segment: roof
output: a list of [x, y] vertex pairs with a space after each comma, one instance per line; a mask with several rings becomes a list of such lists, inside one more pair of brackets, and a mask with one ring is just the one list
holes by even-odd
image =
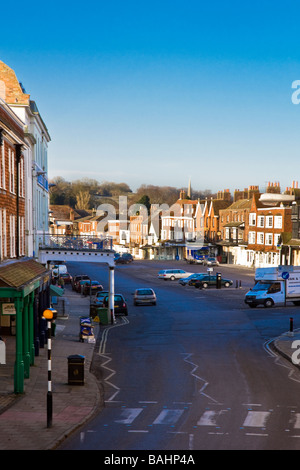
[[73, 213], [74, 217], [75, 220], [83, 217], [91, 215], [88, 211], [84, 210], [74, 209], [67, 205], [49, 205], [49, 210], [53, 213], [52, 217], [57, 220], [66, 221], [70, 221], [71, 219], [71, 213]]
[[250, 209], [252, 201], [251, 199], [241, 199], [237, 201], [236, 201], [233, 203], [228, 207], [226, 208], [229, 210], [248, 209]]
[[5, 287], [20, 288], [46, 274], [48, 271], [44, 266], [34, 260], [30, 259], [31, 260], [19, 261], [21, 260], [0, 267], [0, 287]]

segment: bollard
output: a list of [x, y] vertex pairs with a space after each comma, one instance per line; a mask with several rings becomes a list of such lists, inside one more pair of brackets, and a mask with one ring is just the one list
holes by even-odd
[[239, 288], [241, 288], [241, 279], [239, 282]]
[[290, 321], [290, 332], [293, 332], [293, 319], [291, 316]]
[[236, 288], [238, 288], [238, 280], [236, 280]]

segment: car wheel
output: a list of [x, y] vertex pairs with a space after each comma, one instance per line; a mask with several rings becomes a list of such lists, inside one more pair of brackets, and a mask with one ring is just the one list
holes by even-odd
[[230, 287], [230, 283], [229, 282], [225, 282], [224, 285], [226, 288]]
[[171, 281], [174, 281], [175, 279], [174, 275], [173, 277], [172, 275], [170, 278]]
[[156, 304], [156, 302], [153, 302], [154, 307]]
[[269, 308], [273, 306], [274, 304], [273, 300], [271, 299], [266, 299], [264, 303], [264, 306], [267, 308]]
[[206, 289], [207, 287], [208, 289], [208, 285], [205, 281], [202, 285], [202, 287]]
[[248, 304], [250, 308], [256, 308], [257, 306], [258, 305], [251, 303], [253, 304]]

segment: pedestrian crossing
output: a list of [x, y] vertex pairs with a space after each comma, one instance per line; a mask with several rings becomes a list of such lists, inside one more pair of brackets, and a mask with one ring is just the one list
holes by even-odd
[[[268, 435], [262, 433], [269, 429], [270, 433], [273, 430], [286, 432], [290, 431], [299, 432], [300, 438], [300, 412], [296, 406], [284, 407], [279, 406], [271, 410], [263, 410], [261, 405], [257, 405], [258, 410], [243, 405], [239, 405], [238, 409], [225, 408], [207, 409], [201, 410], [196, 417], [193, 409], [191, 409], [191, 404], [179, 408], [174, 406], [170, 407], [164, 406], [161, 410], [158, 403], [148, 401], [146, 405], [135, 407], [128, 407], [124, 405], [120, 408], [114, 406], [114, 412], [115, 416], [113, 422], [119, 425], [125, 425], [129, 428], [127, 432], [148, 432], [151, 427], [155, 427], [163, 426], [172, 428], [186, 426], [186, 418], [189, 417], [189, 426], [196, 430], [204, 430], [210, 433], [213, 430], [217, 430], [220, 435], [223, 429], [224, 434], [233, 428], [233, 422], [240, 424], [235, 426], [241, 431], [245, 431], [249, 435], [253, 432], [261, 431], [261, 435]], [[139, 430], [132, 429], [136, 424]], [[146, 420], [144, 417], [145, 413], [147, 416]], [[234, 415], [234, 421], [231, 419]]]

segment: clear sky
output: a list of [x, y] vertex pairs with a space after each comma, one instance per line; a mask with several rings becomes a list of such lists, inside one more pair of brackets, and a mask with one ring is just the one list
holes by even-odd
[[179, 187], [187, 186], [190, 178], [194, 189], [242, 189], [251, 185], [259, 185], [262, 190], [268, 181], [279, 181], [283, 190], [295, 180], [300, 182], [300, 106], [292, 103], [292, 82], [300, 79], [300, 1], [217, 0], [213, 2], [198, 0], [104, 0], [78, 2], [54, 0], [50, 2], [15, 0], [13, 4], [4, 3], [1, 7], [1, 32], [0, 59], [14, 70], [19, 80], [36, 103], [52, 138], [49, 148], [49, 177], [61, 176], [69, 181], [86, 177], [102, 181], [126, 182], [134, 190], [142, 184], [165, 185]]

